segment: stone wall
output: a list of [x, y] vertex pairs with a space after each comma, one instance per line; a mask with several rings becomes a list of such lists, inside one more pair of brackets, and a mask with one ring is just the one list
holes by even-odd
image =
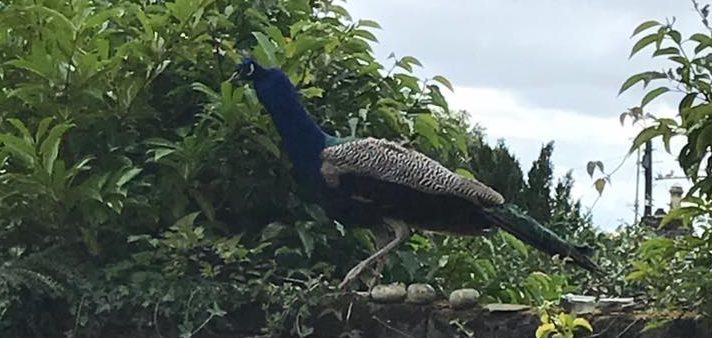
[[[420, 305], [405, 303], [383, 304], [375, 303], [364, 297], [343, 297], [330, 305], [321, 317], [311, 323], [315, 328], [315, 337], [358, 337], [381, 338], [392, 337], [437, 338], [472, 337], [480, 338], [533, 337], [540, 320], [535, 310], [523, 307], [512, 306], [508, 309], [502, 306], [478, 307], [462, 310], [452, 310], [446, 302], [437, 302], [427, 305]], [[712, 319], [706, 318], [682, 317], [658, 328], [640, 333], [647, 320], [644, 316], [622, 312], [603, 315], [586, 315], [594, 328], [594, 333], [580, 332], [577, 337], [622, 338], [712, 338]]]
[[[325, 299], [322, 309], [312, 312], [316, 316], [303, 322], [313, 328], [315, 332], [309, 337], [338, 338], [501, 338], [533, 338], [539, 323], [538, 313], [534, 309], [518, 305], [493, 304], [458, 310], [452, 309], [447, 301], [442, 300], [422, 305], [401, 301], [390, 303], [377, 303], [367, 296], [356, 294], [344, 294]], [[619, 312], [602, 315], [584, 315], [594, 327], [593, 335], [583, 330], [576, 337], [604, 338], [712, 338], [712, 318], [697, 318], [689, 315], [676, 319], [662, 326], [645, 332], [641, 332], [647, 320], [645, 316], [630, 312]], [[254, 307], [252, 315], [248, 309], [239, 313], [229, 313], [226, 317], [228, 326], [205, 328], [194, 337], [246, 338], [267, 337], [259, 333], [259, 327], [265, 324], [258, 319], [263, 317], [258, 307]], [[160, 331], [153, 327], [128, 327], [125, 323], [106, 328], [97, 336], [124, 338], [177, 337], [176, 324], [163, 320]], [[295, 323], [283, 323], [290, 328]]]

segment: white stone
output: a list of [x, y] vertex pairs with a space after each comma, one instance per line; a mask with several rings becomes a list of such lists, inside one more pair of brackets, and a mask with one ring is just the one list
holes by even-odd
[[371, 297], [374, 301], [384, 303], [389, 303], [403, 301], [407, 294], [405, 286], [403, 283], [394, 283], [392, 284], [384, 285], [382, 284], [374, 286], [371, 292]]
[[417, 304], [428, 304], [434, 301], [437, 297], [435, 290], [432, 286], [428, 284], [423, 284], [418, 283], [409, 285], [407, 289], [407, 293], [406, 302]]
[[474, 289], [470, 288], [466, 288], [462, 289], [459, 289], [452, 292], [449, 297], [449, 302], [451, 307], [455, 309], [462, 309], [469, 308], [473, 307], [478, 304], [478, 299], [480, 295], [478, 291]]

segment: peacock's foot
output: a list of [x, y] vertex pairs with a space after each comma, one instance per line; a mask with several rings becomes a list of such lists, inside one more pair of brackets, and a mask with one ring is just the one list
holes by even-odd
[[399, 244], [405, 240], [410, 236], [410, 231], [407, 225], [401, 221], [388, 219], [384, 219], [384, 222], [394, 230], [396, 237], [385, 245], [385, 246], [364, 260], [359, 263], [350, 270], [339, 285], [339, 289], [344, 289], [347, 285], [359, 276], [363, 271], [367, 267], [376, 261], [384, 257]]
[[344, 289], [362, 273], [364, 269], [368, 266], [368, 261], [361, 261], [349, 271], [342, 281], [338, 286], [340, 289]]

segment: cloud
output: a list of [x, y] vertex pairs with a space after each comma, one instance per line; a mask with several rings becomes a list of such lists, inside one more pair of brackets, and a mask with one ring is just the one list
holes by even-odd
[[630, 145], [630, 138], [635, 136], [635, 129], [621, 127], [618, 116], [614, 115], [605, 117], [588, 115], [573, 111], [554, 108], [543, 108], [528, 103], [522, 99], [517, 98], [516, 94], [501, 89], [457, 87], [454, 93], [445, 94], [452, 108], [467, 110], [471, 114], [473, 121], [478, 123], [487, 128], [488, 132], [499, 138], [511, 139], [516, 138], [545, 141], [549, 139], [553, 139], [558, 142], [574, 142], [585, 140], [597, 143], [601, 146], [620, 145]]
[[[478, 124], [485, 128], [489, 142], [502, 138], [520, 162], [525, 173], [538, 155], [542, 145], [549, 141], [555, 141], [555, 150], [552, 158], [555, 180], [561, 177], [570, 170], [576, 182], [572, 192], [574, 198], [580, 199], [585, 207], [594, 207], [594, 222], [603, 229], [612, 230], [622, 222], [632, 222], [636, 187], [636, 154], [625, 159], [632, 140], [640, 129], [632, 127], [627, 122], [626, 127], [621, 126], [618, 116], [605, 117], [588, 115], [573, 111], [535, 106], [505, 89], [456, 87], [454, 92], [445, 92], [452, 109], [469, 111], [472, 124]], [[603, 160], [607, 173], [623, 162], [600, 198], [593, 186], [593, 180], [586, 171], [586, 163], [591, 160]], [[673, 155], [657, 150], [654, 154], [654, 174], [677, 170]], [[685, 182], [660, 181], [655, 183], [654, 198], [656, 207], [663, 207], [669, 199], [668, 190], [672, 184]], [[652, 106], [651, 110], [657, 111], [660, 116], [672, 116], [676, 111], [668, 104], [662, 102]], [[639, 212], [643, 210], [643, 181], [641, 176], [639, 189], [640, 193]], [[680, 150], [682, 140], [676, 140], [672, 146], [673, 154]]]
[[616, 113], [639, 102], [641, 96], [636, 92], [617, 98], [617, 90], [628, 76], [643, 70], [658, 69], [665, 64], [651, 59], [649, 48], [629, 61], [628, 54], [635, 41], [630, 35], [634, 28], [643, 21], [653, 19], [664, 21], [666, 17], [676, 16], [676, 27], [688, 34], [702, 28], [689, 1], [649, 0], [597, 0], [564, 1], [558, 0], [524, 1], [458, 0], [444, 2], [395, 0], [391, 1], [359, 0], [346, 3], [355, 17], [376, 19], [384, 28], [377, 33], [380, 43], [374, 46], [376, 53], [383, 59], [393, 51], [399, 56], [412, 55], [420, 59], [426, 67], [419, 72], [428, 76], [442, 74], [460, 86], [505, 89], [513, 92], [536, 104], [563, 109], [574, 109], [584, 114], [604, 116]]
[[[526, 171], [544, 143], [554, 139], [555, 149], [552, 160], [557, 178], [572, 169], [576, 182], [573, 194], [590, 207], [598, 196], [585, 170], [586, 161], [603, 160], [609, 171], [618, 165], [629, 149], [635, 129], [621, 127], [617, 117], [621, 112], [640, 103], [644, 91], [639, 86], [620, 96], [616, 93], [627, 77], [640, 71], [661, 69], [667, 64], [650, 58], [650, 47], [629, 61], [628, 54], [635, 41], [630, 35], [634, 28], [643, 21], [654, 19], [664, 22], [666, 18], [676, 16], [676, 27], [686, 36], [703, 29], [690, 1], [648, 0], [587, 0], [571, 1], [551, 0], [529, 1], [457, 0], [446, 2], [402, 0], [356, 0], [345, 3], [353, 18], [375, 19], [384, 29], [375, 33], [381, 42], [374, 46], [375, 53], [385, 65], [393, 61], [386, 58], [392, 52], [399, 56], [414, 55], [426, 66], [416, 72], [422, 76], [445, 75], [457, 87], [455, 93], [445, 94], [452, 106], [469, 110], [473, 122], [485, 126], [491, 142], [503, 137]], [[636, 159], [634, 155], [620, 167], [593, 210], [595, 224], [607, 229], [615, 228], [621, 219], [632, 221], [636, 182]], [[672, 170], [680, 174], [675, 157], [657, 148], [654, 154], [654, 175]], [[667, 93], [647, 109], [658, 115], [674, 115], [677, 96]], [[680, 184], [687, 188], [690, 183], [677, 181], [654, 181], [655, 208], [666, 206], [670, 184]], [[678, 140], [672, 150], [674, 155], [681, 144]], [[642, 199], [642, 179], [639, 193]]]

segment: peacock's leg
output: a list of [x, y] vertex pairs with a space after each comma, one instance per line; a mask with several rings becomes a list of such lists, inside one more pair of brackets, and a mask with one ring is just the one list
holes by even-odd
[[[368, 281], [367, 285], [369, 289], [376, 285], [380, 283], [382, 277], [382, 273], [387, 261], [388, 256], [383, 256], [374, 262], [372, 270], [373, 270], [373, 278]], [[384, 229], [385, 236], [378, 236], [382, 234], [374, 234], [374, 241], [378, 249], [380, 249], [390, 242], [390, 230]]]
[[380, 258], [386, 256], [387, 254], [410, 236], [410, 229], [403, 221], [386, 218], [388, 219], [384, 219], [384, 223], [388, 226], [392, 228], [395, 234], [395, 238], [369, 257], [359, 263], [350, 270], [339, 285], [339, 288], [343, 288], [360, 275], [364, 269]]

